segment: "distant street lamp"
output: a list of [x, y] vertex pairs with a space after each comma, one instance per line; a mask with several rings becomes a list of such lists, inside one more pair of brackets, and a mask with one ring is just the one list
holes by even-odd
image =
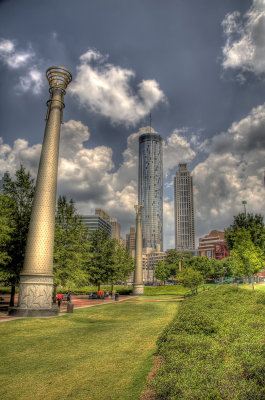
[[243, 200], [245, 201], [242, 201], [242, 202], [244, 209], [245, 219], [246, 217], [246, 209], [247, 201]]

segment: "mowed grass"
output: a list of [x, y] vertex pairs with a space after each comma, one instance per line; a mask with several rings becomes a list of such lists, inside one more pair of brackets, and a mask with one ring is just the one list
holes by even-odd
[[[255, 289], [254, 290], [261, 291], [265, 292], [265, 283], [261, 283], [263, 284], [256, 284], [254, 285]], [[241, 288], [252, 290], [254, 289], [253, 288], [251, 284], [241, 284], [240, 287]]]
[[162, 295], [175, 295], [177, 299], [178, 298], [185, 296], [184, 295], [188, 290], [188, 288], [185, 288], [181, 285], [165, 285], [167, 286], [162, 285], [161, 286], [153, 287], [148, 287], [148, 286], [144, 288], [144, 294], [148, 296], [152, 296], [157, 295], [161, 296]]
[[62, 400], [67, 399], [84, 400], [135, 400], [139, 398], [147, 376], [153, 365], [153, 355], [156, 348], [156, 339], [167, 324], [171, 321], [177, 310], [178, 306], [177, 302], [130, 303], [120, 302], [97, 307], [81, 309], [62, 317], [46, 319], [21, 319], [0, 324], [1, 341], [0, 345], [1, 365], [0, 396], [1, 400], [36, 400], [40, 399], [51, 400]]
[[[166, 295], [160, 294], [162, 295], [148, 295], [142, 296], [137, 298], [137, 301], [141, 301], [148, 302], [153, 300], [157, 300], [161, 301], [165, 300], [166, 301], [172, 299], [176, 300], [179, 299], [183, 299], [184, 297], [184, 295], [170, 294]], [[132, 299], [130, 297], [129, 299], [125, 301], [132, 301]]]

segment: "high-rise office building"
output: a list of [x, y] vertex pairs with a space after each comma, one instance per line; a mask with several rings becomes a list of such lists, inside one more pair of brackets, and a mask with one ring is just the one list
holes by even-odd
[[120, 238], [120, 225], [117, 220], [117, 218], [111, 217], [110, 217], [109, 221], [111, 225], [112, 231], [112, 239], [116, 238], [119, 242]]
[[104, 210], [100, 208], [96, 208], [95, 211], [95, 215], [96, 215], [107, 221], [110, 221], [110, 217], [109, 214], [107, 214]]
[[143, 240], [143, 249], [150, 248], [154, 250], [163, 250], [163, 154], [162, 145], [163, 141], [162, 137], [153, 131], [150, 126], [150, 132], [143, 133], [139, 138], [139, 163], [138, 186], [138, 204], [143, 205], [142, 218]]
[[193, 193], [193, 181], [192, 177], [187, 169], [187, 164], [181, 163], [174, 179], [174, 197], [175, 219], [175, 248], [181, 251], [190, 250], [194, 250], [195, 246], [194, 214]]
[[135, 258], [135, 254], [136, 236], [136, 228], [134, 227], [130, 227], [130, 231], [127, 235], [126, 233], [126, 248], [128, 248], [130, 252], [131, 257]]
[[105, 229], [108, 233], [111, 238], [112, 231], [111, 229], [111, 225], [109, 222], [98, 215], [82, 215], [82, 221], [84, 224], [85, 225], [89, 227], [90, 232], [101, 229]]

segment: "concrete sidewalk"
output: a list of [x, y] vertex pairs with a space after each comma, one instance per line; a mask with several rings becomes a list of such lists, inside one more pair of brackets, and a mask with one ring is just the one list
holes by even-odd
[[[74, 296], [73, 294], [72, 298], [72, 302], [74, 305], [74, 309], [84, 308], [89, 307], [95, 306], [104, 305], [121, 301], [128, 300], [133, 298], [133, 296], [119, 296], [119, 300], [115, 302], [115, 299], [110, 297], [103, 299], [88, 299], [87, 295]], [[10, 321], [16, 319], [27, 318], [29, 317], [18, 317], [8, 316], [8, 312], [6, 308], [6, 310], [1, 310], [1, 306], [7, 308], [9, 303], [10, 295], [1, 295], [1, 297], [5, 299], [0, 303], [0, 323], [3, 322]], [[67, 301], [63, 301], [61, 305], [60, 310], [59, 316], [65, 315], [67, 308]], [[16, 294], [15, 299], [15, 306], [18, 300], [18, 296]], [[52, 317], [43, 317], [46, 318], [54, 318]]]

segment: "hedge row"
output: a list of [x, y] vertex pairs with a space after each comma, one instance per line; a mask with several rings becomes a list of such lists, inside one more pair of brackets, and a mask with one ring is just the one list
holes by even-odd
[[[57, 288], [57, 294], [60, 293], [67, 294], [70, 290], [72, 295], [88, 295], [92, 292], [93, 293], [97, 293], [97, 287], [95, 286], [87, 286], [89, 287], [75, 288]], [[121, 295], [130, 295], [132, 292], [132, 287], [114, 286], [114, 290], [120, 294]], [[104, 286], [101, 286], [101, 290], [108, 291], [106, 290], [111, 291], [111, 287], [106, 285], [102, 285]]]
[[221, 287], [215, 290], [203, 293], [199, 296], [187, 299], [181, 306], [175, 318], [166, 328], [158, 340], [158, 352], [161, 362], [156, 375], [150, 384], [156, 392], [156, 400], [232, 400], [265, 400], [265, 394], [265, 294], [232, 287]]
[[[92, 292], [97, 294], [97, 287], [93, 286], [87, 286], [89, 287], [73, 288], [61, 288], [57, 287], [57, 291], [56, 289], [57, 294], [60, 293], [66, 294], [71, 290], [72, 295], [88, 295]], [[115, 291], [116, 291], [121, 295], [128, 295], [132, 294], [132, 287], [128, 286], [129, 287], [119, 286], [114, 286]], [[11, 290], [11, 287], [0, 287], [0, 294], [10, 294]], [[105, 285], [101, 287], [101, 290], [111, 290], [111, 287], [106, 285], [105, 287]], [[18, 287], [16, 287], [16, 294], [18, 291]]]

